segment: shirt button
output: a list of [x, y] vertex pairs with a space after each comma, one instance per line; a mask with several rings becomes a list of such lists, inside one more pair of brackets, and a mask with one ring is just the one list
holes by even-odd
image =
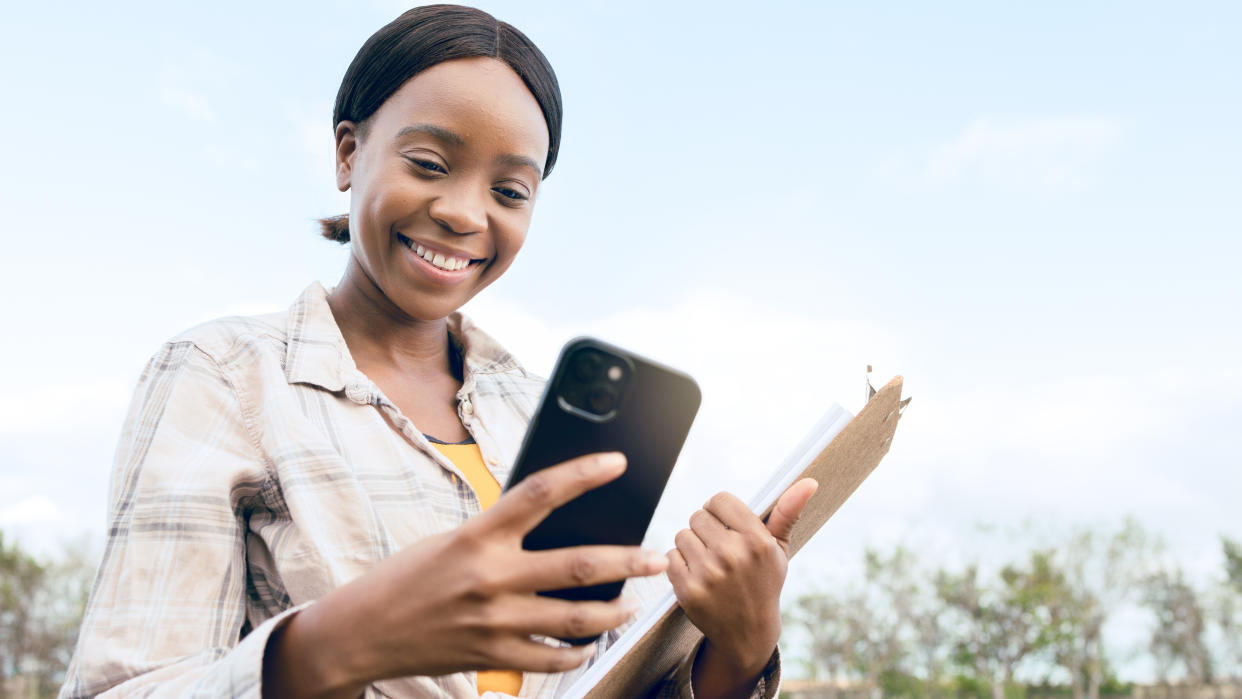
[[467, 400], [462, 402], [461, 409], [464, 414], [469, 415], [473, 414], [473, 407], [471, 403]]
[[369, 404], [372, 397], [368, 386], [361, 382], [351, 382], [345, 386], [345, 392], [347, 397], [352, 401], [359, 404]]
[[489, 456], [486, 461], [491, 465], [498, 465], [499, 461], [498, 457], [494, 456]]

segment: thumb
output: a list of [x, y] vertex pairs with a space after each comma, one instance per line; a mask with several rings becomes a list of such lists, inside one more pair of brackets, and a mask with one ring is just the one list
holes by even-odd
[[773, 509], [766, 523], [767, 529], [787, 553], [789, 549], [792, 531], [806, 504], [816, 491], [818, 487], [818, 482], [810, 478], [804, 478], [793, 485], [782, 494]]

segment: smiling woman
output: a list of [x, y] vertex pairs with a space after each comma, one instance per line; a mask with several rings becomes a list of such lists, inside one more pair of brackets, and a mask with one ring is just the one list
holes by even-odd
[[550, 138], [540, 106], [519, 76], [504, 63], [484, 56], [442, 62], [414, 76], [359, 125], [346, 119], [336, 125], [337, 187], [351, 192], [351, 216], [346, 220], [354, 250], [344, 281], [330, 298], [337, 315], [349, 314], [350, 294], [361, 293], [392, 303], [392, 311], [422, 320], [440, 321], [506, 272], [525, 240]]
[[[538, 592], [628, 579], [631, 594], [644, 599], [642, 579], [666, 571], [682, 606], [707, 639], [651, 691], [661, 696], [775, 696], [779, 682], [779, 595], [785, 577], [787, 537], [814, 484], [794, 485], [765, 525], [734, 497], [720, 494], [694, 515], [667, 556], [630, 547], [594, 546], [535, 552], [522, 550], [522, 538], [555, 507], [618, 476], [626, 466], [622, 454], [588, 455], [542, 472], [499, 497], [543, 384], [457, 310], [506, 271], [524, 243], [540, 183], [556, 163], [562, 106], [555, 76], [543, 55], [517, 30], [469, 7], [429, 6], [409, 11], [368, 39], [346, 73], [334, 111], [335, 182], [351, 195], [350, 214], [324, 221], [325, 236], [352, 246], [344, 276], [331, 292], [313, 283], [285, 313], [213, 321], [175, 337], [151, 360], [135, 392], [114, 465], [108, 542], [62, 695], [357, 696], [466, 697], [489, 693], [550, 698], [591, 658], [611, 646], [639, 606], [630, 600], [575, 602], [540, 596]], [[596, 637], [595, 645], [570, 648], [547, 637]]]

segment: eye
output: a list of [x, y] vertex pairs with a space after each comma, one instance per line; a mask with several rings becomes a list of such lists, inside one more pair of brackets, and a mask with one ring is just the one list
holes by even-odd
[[492, 191], [497, 193], [502, 197], [515, 203], [519, 203], [527, 200], [528, 198], [525, 194], [509, 187], [498, 186], [493, 188]]
[[491, 191], [496, 195], [499, 203], [512, 208], [516, 208], [524, 206], [531, 196], [529, 186], [520, 180], [510, 179], [496, 182], [493, 186]]
[[408, 160], [418, 168], [429, 173], [442, 174], [447, 174], [447, 170], [439, 164], [433, 161], [422, 159], [407, 157]]

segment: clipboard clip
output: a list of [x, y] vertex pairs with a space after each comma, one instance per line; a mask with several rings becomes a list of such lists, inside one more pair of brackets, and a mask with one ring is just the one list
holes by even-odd
[[[866, 402], [869, 402], [877, 393], [870, 381], [870, 376], [873, 370], [872, 365], [868, 364], [866, 367], [865, 379], [866, 391]], [[912, 399], [912, 396], [904, 398], [900, 401], [896, 412], [899, 417], [903, 414], [905, 409]]]

